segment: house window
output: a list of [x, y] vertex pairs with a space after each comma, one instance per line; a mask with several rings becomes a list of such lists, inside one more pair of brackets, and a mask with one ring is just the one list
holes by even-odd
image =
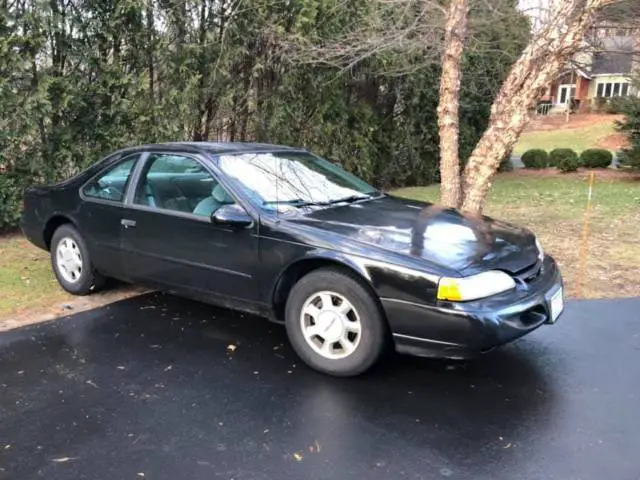
[[629, 93], [629, 84], [627, 83], [622, 83], [621, 86], [621, 91], [620, 95], [623, 96], [627, 96]]
[[629, 82], [604, 82], [597, 84], [596, 97], [608, 97], [627, 96], [629, 92]]

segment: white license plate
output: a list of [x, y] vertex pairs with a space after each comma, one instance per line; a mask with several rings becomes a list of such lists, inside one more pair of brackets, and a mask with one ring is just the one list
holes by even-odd
[[555, 323], [562, 312], [564, 307], [563, 296], [563, 288], [562, 287], [551, 297], [550, 303], [551, 323]]

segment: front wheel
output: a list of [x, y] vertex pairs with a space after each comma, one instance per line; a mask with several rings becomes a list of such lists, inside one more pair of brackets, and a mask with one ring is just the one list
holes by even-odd
[[59, 227], [55, 232], [52, 238], [50, 251], [52, 267], [59, 284], [68, 292], [75, 295], [87, 295], [103, 284], [103, 277], [94, 271], [86, 244], [77, 229], [71, 225], [66, 224]]
[[336, 376], [356, 376], [368, 370], [378, 359], [383, 351], [386, 337], [385, 321], [375, 298], [357, 277], [336, 269], [322, 269], [311, 272], [295, 284], [289, 296], [286, 307], [286, 327], [289, 338], [297, 354], [311, 367], [319, 371]]

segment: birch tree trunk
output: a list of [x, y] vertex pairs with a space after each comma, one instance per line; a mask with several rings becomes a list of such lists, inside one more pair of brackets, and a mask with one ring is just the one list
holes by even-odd
[[492, 106], [488, 127], [476, 146], [467, 163], [462, 179], [464, 200], [462, 204], [462, 210], [469, 213], [480, 213], [491, 185], [491, 180], [503, 158], [514, 147], [528, 120], [529, 109], [534, 106], [546, 87], [558, 74], [566, 63], [579, 49], [585, 33], [594, 20], [594, 16], [598, 9], [615, 2], [615, 0], [550, 0], [549, 16], [512, 68]]
[[437, 111], [440, 142], [441, 203], [446, 206], [456, 208], [460, 207], [462, 200], [459, 155], [459, 97], [461, 78], [461, 64], [468, 21], [468, 0], [450, 0], [446, 17], [444, 50], [442, 60], [442, 72], [440, 82], [440, 97]]

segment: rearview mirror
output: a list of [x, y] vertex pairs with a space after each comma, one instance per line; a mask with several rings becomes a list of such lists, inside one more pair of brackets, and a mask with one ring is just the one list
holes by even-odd
[[239, 204], [226, 204], [217, 209], [213, 214], [211, 218], [214, 224], [238, 228], [245, 228], [249, 226], [253, 223], [253, 219], [249, 215]]

